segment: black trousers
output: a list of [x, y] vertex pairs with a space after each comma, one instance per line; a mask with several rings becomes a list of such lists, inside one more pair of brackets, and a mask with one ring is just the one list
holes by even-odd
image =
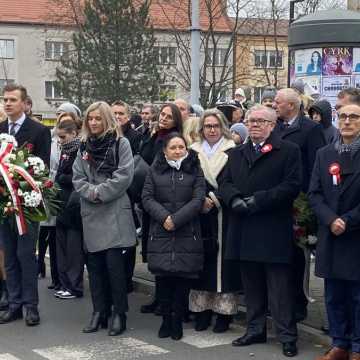
[[295, 300], [295, 313], [298, 313], [300, 315], [306, 315], [308, 301], [304, 293], [303, 286], [304, 277], [305, 263], [305, 259], [303, 250], [297, 246], [295, 246], [294, 258], [293, 271], [293, 288]]
[[113, 248], [102, 251], [90, 253], [87, 254], [87, 266], [89, 277], [90, 288], [94, 311], [97, 312], [107, 313], [109, 309], [109, 303], [113, 303], [113, 310], [115, 313], [122, 314], [128, 311], [127, 286], [127, 282], [125, 268], [125, 262], [124, 249], [120, 248]]
[[173, 276], [156, 276], [157, 286], [157, 298], [161, 306], [163, 315], [167, 315], [173, 313], [178, 316], [182, 318], [187, 310], [187, 306], [188, 302], [187, 298], [189, 294], [190, 284], [191, 284], [189, 279]]
[[30, 308], [36, 308], [38, 304], [37, 264], [36, 255], [36, 244], [39, 233], [39, 223], [32, 223], [28, 224], [28, 232], [20, 236], [16, 227], [10, 226], [7, 219], [0, 226], [0, 235], [3, 241], [5, 253], [5, 267], [7, 278], [7, 287], [9, 295], [9, 305], [10, 309], [15, 310], [23, 306]]
[[56, 226], [40, 226], [40, 229], [38, 243], [38, 265], [44, 264], [47, 247], [49, 245], [50, 264], [51, 276], [52, 281], [55, 285], [59, 284], [59, 279], [57, 267], [56, 246]]
[[136, 259], [136, 248], [135, 246], [126, 249], [126, 253], [124, 254], [125, 258], [125, 269], [127, 280], [127, 290], [130, 294], [133, 290], [133, 276], [135, 267]]
[[56, 250], [59, 279], [61, 287], [69, 291], [76, 296], [83, 296], [83, 283], [84, 261], [84, 255], [82, 235], [81, 231], [63, 226], [60, 222], [57, 222], [56, 229]]
[[297, 329], [294, 314], [294, 302], [292, 286], [292, 269], [290, 265], [284, 264], [279, 264], [252, 262], [241, 262], [241, 274], [244, 287], [247, 310], [247, 332], [250, 334], [262, 334], [266, 333], [266, 323], [267, 305], [269, 304], [270, 309], [275, 325], [277, 334], [279, 341], [283, 343], [297, 340]]

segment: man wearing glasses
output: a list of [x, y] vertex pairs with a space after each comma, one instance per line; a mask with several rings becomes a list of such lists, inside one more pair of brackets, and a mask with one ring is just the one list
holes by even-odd
[[335, 144], [331, 144], [318, 151], [309, 189], [310, 204], [318, 218], [319, 228], [319, 237], [316, 254], [315, 275], [325, 279], [325, 300], [329, 322], [329, 333], [332, 338], [332, 348], [317, 360], [360, 360], [360, 268], [359, 264], [360, 252], [360, 105], [343, 105], [339, 111], [339, 124], [340, 138]]
[[273, 131], [277, 118], [275, 110], [258, 104], [251, 108], [247, 114], [246, 122], [249, 132], [249, 140], [244, 144], [233, 149], [229, 154], [229, 159], [224, 172], [224, 180], [220, 186], [220, 195], [230, 211], [225, 257], [230, 260], [236, 260], [241, 262], [240, 268], [245, 294], [247, 309], [247, 330], [245, 335], [233, 341], [233, 346], [243, 346], [266, 342], [266, 317], [268, 304], [275, 323], [278, 339], [282, 344], [284, 355], [290, 357], [297, 355], [297, 331], [294, 313], [294, 298], [292, 292], [292, 276], [291, 272], [293, 253], [293, 235], [292, 208], [294, 199], [298, 196], [302, 184], [300, 150], [298, 146], [290, 142], [284, 141]]

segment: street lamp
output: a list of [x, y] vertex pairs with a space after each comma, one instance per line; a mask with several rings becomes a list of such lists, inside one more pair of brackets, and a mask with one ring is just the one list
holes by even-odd
[[191, 0], [192, 17], [191, 24], [191, 78], [191, 89], [190, 100], [191, 104], [199, 104], [200, 98], [199, 78], [200, 68], [200, 33], [199, 10], [199, 0]]

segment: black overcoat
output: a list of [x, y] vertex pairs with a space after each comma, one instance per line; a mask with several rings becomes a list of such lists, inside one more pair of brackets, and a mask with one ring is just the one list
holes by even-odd
[[315, 160], [317, 150], [325, 146], [326, 142], [321, 125], [311, 120], [304, 115], [300, 115], [290, 127], [286, 128], [283, 127], [282, 121], [279, 120], [274, 130], [282, 139], [292, 142], [298, 145], [301, 151], [302, 167], [303, 180], [302, 183], [302, 191], [307, 192], [308, 190], [311, 175]]
[[[232, 150], [229, 154], [229, 159], [225, 169], [224, 180], [220, 185], [220, 193], [224, 201], [230, 209], [232, 201], [235, 197], [245, 197], [254, 196], [257, 205], [255, 210], [247, 215], [240, 215], [230, 210], [227, 240], [226, 258], [247, 261], [273, 263], [283, 263], [288, 264], [292, 262], [294, 246], [293, 233], [293, 221], [292, 210], [293, 202], [299, 193], [302, 181], [301, 170], [301, 159], [299, 147], [295, 144], [282, 140], [273, 133], [265, 142], [262, 153], [256, 155], [251, 141]], [[265, 149], [272, 149], [265, 153]]]
[[[353, 173], [343, 177], [339, 185], [334, 185], [332, 176], [329, 171], [330, 164], [340, 163], [339, 155], [333, 143], [318, 151], [309, 189], [309, 197], [311, 205], [318, 218], [319, 225], [318, 240], [316, 251], [316, 259], [315, 272], [318, 277], [360, 281], [360, 268], [359, 264], [360, 254], [360, 152], [358, 151], [354, 158], [353, 169]], [[329, 226], [337, 217], [341, 217], [346, 223], [346, 230], [342, 235], [338, 236], [333, 235], [330, 230]]]
[[[151, 217], [147, 256], [149, 270], [157, 275], [189, 276], [194, 277], [203, 269], [203, 244], [200, 229], [199, 216], [205, 197], [205, 183], [203, 174], [196, 154], [190, 149], [189, 156], [182, 162], [180, 171], [170, 167], [165, 158], [163, 152], [159, 153], [147, 176], [142, 193], [142, 201], [144, 209]], [[166, 231], [162, 224], [170, 214], [175, 226], [175, 231]]]

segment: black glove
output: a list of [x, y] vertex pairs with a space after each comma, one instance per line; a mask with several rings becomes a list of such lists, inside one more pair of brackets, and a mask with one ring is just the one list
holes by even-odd
[[250, 210], [255, 210], [256, 206], [256, 201], [254, 196], [252, 196], [244, 198], [244, 200], [246, 203], [246, 204]]
[[248, 211], [248, 207], [245, 201], [239, 197], [236, 197], [232, 200], [231, 205], [231, 209], [239, 214], [246, 214]]

